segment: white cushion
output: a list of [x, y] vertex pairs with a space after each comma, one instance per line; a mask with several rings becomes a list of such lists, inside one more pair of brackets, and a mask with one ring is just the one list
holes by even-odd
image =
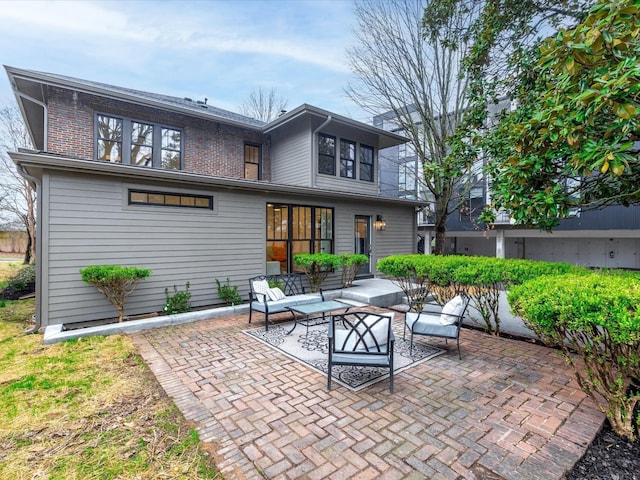
[[257, 301], [263, 302], [267, 293], [269, 289], [269, 285], [267, 279], [263, 280], [257, 280], [252, 282], [252, 287], [256, 297]]
[[[361, 336], [362, 334], [365, 345], [370, 349], [377, 349], [376, 344], [381, 347], [387, 344], [389, 331], [387, 322], [378, 316], [370, 315], [357, 324], [356, 328]], [[389, 322], [391, 322], [393, 318], [393, 314], [384, 316], [389, 317]]]
[[458, 295], [446, 303], [443, 308], [441, 313], [440, 320], [440, 324], [445, 325], [451, 325], [456, 323], [459, 319], [463, 312], [465, 304], [462, 296]]
[[267, 290], [267, 294], [270, 300], [275, 301], [281, 300], [286, 298], [286, 296], [283, 291], [279, 288], [277, 287], [273, 287], [275, 288], [270, 288]]

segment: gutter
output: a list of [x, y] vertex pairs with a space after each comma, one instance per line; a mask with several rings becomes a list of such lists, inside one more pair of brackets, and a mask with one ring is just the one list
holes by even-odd
[[[37, 333], [41, 327], [41, 300], [42, 270], [42, 243], [37, 233], [40, 228], [40, 223], [36, 215], [36, 265], [36, 281], [35, 288], [36, 292], [35, 313], [33, 316], [34, 323], [34, 327], [25, 331], [25, 334], [30, 334]], [[17, 172], [22, 176], [33, 183], [36, 188], [36, 203], [37, 213], [41, 212], [41, 182], [38, 178], [28, 174], [20, 164], [16, 164]]]
[[[318, 127], [312, 132], [312, 151], [310, 179], [312, 188], [316, 188], [316, 184], [318, 161], [318, 147], [317, 136], [318, 132], [329, 124], [332, 120], [332, 115], [327, 115], [326, 120]], [[338, 145], [336, 145], [336, 156], [338, 152]]]

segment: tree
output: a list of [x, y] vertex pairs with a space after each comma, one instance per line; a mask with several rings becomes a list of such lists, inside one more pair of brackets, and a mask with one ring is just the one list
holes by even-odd
[[[473, 20], [467, 34], [472, 44], [463, 62], [464, 68], [463, 73], [468, 82], [468, 107], [454, 134], [449, 137], [450, 155], [471, 163], [484, 162], [487, 157], [482, 142], [493, 119], [489, 118], [490, 110], [495, 110], [501, 98], [516, 98], [518, 90], [516, 80], [520, 73], [527, 71], [527, 53], [546, 32], [550, 33], [562, 25], [574, 24], [586, 15], [587, 6], [594, 0], [431, 0], [425, 10], [424, 21], [427, 28], [440, 32], [448, 29], [449, 20], [471, 4], [478, 6], [480, 12]], [[455, 34], [462, 35], [462, 31]]]
[[20, 148], [31, 148], [32, 144], [17, 106], [10, 106], [0, 109], [0, 223], [10, 228], [20, 226], [26, 230], [28, 243], [23, 263], [28, 264], [35, 259], [36, 243], [36, 219], [35, 215], [36, 201], [36, 192], [30, 181], [20, 175], [14, 163], [7, 155], [7, 151], [16, 151]]
[[423, 29], [424, 0], [357, 0], [355, 11], [357, 44], [348, 50], [348, 59], [356, 80], [347, 87], [347, 95], [362, 108], [373, 114], [391, 112], [398, 132], [408, 137], [419, 160], [423, 175], [418, 176], [432, 198], [434, 206], [436, 241], [434, 253], [444, 254], [447, 217], [461, 205], [473, 184], [470, 179], [472, 164], [463, 159], [448, 155], [449, 149], [446, 139], [457, 127], [467, 106], [467, 80], [461, 77], [461, 63], [468, 50], [468, 30], [477, 13], [473, 2], [449, 17], [441, 30]]
[[555, 35], [544, 40], [540, 47], [521, 59], [521, 65], [529, 66], [519, 78], [517, 94], [519, 107], [504, 117], [486, 139], [487, 151], [493, 160], [491, 171], [493, 179], [493, 208], [509, 209], [516, 223], [534, 225], [549, 231], [574, 209], [596, 209], [615, 204], [627, 205], [640, 203], [640, 163], [638, 143], [640, 136], [640, 2], [632, 0], [599, 1], [591, 10], [584, 21], [571, 30], [561, 30]]
[[118, 311], [118, 322], [122, 322], [124, 318], [124, 311], [126, 298], [131, 295], [140, 281], [148, 278], [151, 274], [151, 270], [132, 266], [106, 265], [92, 265], [80, 270], [81, 278], [85, 282], [95, 286], [97, 290], [104, 294], [106, 298]]
[[252, 91], [249, 95], [248, 99], [244, 101], [239, 110], [243, 115], [263, 121], [268, 122], [276, 118], [281, 112], [286, 110], [288, 101], [284, 98], [278, 95], [276, 87], [268, 89], [260, 87], [256, 90]]

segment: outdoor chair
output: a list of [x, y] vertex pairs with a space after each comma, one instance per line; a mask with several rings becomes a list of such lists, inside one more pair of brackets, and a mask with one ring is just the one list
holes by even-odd
[[436, 309], [434, 305], [432, 309], [424, 309], [419, 312], [414, 312], [410, 311], [406, 313], [403, 334], [403, 340], [405, 337], [407, 327], [411, 332], [410, 343], [411, 341], [410, 352], [412, 354], [414, 335], [419, 335], [445, 338], [445, 342], [449, 339], [455, 339], [457, 343], [457, 347], [459, 359], [461, 360], [459, 337], [461, 325], [469, 304], [470, 299], [468, 295], [463, 293], [457, 295], [446, 303], [441, 309]]
[[394, 384], [393, 375], [393, 356], [395, 337], [391, 327], [394, 313], [384, 315], [363, 311], [355, 311], [342, 314], [333, 315], [329, 323], [328, 382], [328, 390], [331, 390], [332, 374], [332, 368], [337, 365], [389, 368], [390, 374], [389, 390], [393, 393]]

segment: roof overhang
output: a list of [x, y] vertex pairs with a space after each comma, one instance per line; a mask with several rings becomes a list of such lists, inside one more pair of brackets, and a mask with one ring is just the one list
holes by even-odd
[[406, 143], [410, 140], [403, 136], [348, 118], [308, 104], [304, 104], [284, 114], [267, 124], [263, 129], [264, 133], [268, 133], [278, 129], [302, 117], [309, 116], [317, 117], [325, 120], [330, 117], [332, 122], [359, 129], [378, 136], [380, 149], [402, 144]]
[[28, 174], [37, 178], [41, 178], [44, 171], [52, 170], [120, 177], [132, 180], [159, 181], [178, 184], [195, 188], [218, 188], [238, 190], [243, 190], [254, 193], [258, 192], [301, 196], [310, 197], [362, 201], [380, 205], [385, 204], [413, 208], [425, 206], [427, 202], [354, 193], [265, 182], [195, 174], [178, 171], [154, 169], [143, 167], [108, 163], [90, 160], [81, 160], [49, 154], [26, 152], [9, 152], [10, 156], [15, 163], [23, 168]]

